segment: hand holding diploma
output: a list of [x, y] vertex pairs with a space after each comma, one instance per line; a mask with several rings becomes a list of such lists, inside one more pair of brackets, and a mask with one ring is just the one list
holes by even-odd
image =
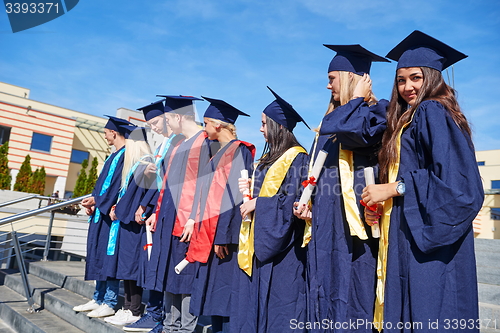
[[[365, 169], [364, 167], [364, 171], [366, 186], [367, 186], [375, 184], [374, 172], [372, 167], [366, 167]], [[376, 205], [368, 206], [362, 199], [361, 202], [367, 209], [366, 210], [366, 214], [370, 216], [373, 215], [377, 216], [378, 214], [378, 205]], [[374, 222], [375, 223], [371, 225], [372, 236], [375, 238], [380, 238], [380, 233], [379, 224]]]
[[304, 189], [299, 202], [294, 204], [296, 210], [298, 210], [300, 215], [304, 210], [305, 206], [308, 210], [308, 204], [311, 197], [316, 184], [317, 179], [318, 179], [325, 162], [328, 153], [321, 149], [318, 153], [317, 157], [312, 168], [311, 174], [308, 179], [303, 182]]
[[[241, 179], [240, 177], [239, 182], [239, 187], [240, 191], [243, 195], [243, 203], [245, 203], [251, 200], [250, 192], [249, 187], [249, 177], [248, 170], [244, 169], [240, 172]], [[251, 222], [251, 218], [249, 218], [248, 214], [244, 214], [246, 215], [243, 215], [243, 220], [246, 222]]]

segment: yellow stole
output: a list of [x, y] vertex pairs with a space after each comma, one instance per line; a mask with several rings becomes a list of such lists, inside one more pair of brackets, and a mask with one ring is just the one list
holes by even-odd
[[[276, 162], [271, 165], [266, 174], [260, 190], [259, 197], [272, 197], [278, 192], [287, 173], [296, 156], [300, 153], [307, 153], [302, 147], [296, 146], [288, 149]], [[252, 214], [252, 222], [242, 221], [239, 237], [238, 262], [239, 267], [250, 276], [252, 275], [252, 269], [254, 250], [254, 229], [251, 224], [255, 223], [255, 214]], [[251, 192], [253, 196], [253, 178]]]
[[[385, 286], [387, 273], [386, 269], [389, 240], [389, 234], [390, 220], [393, 204], [393, 199], [391, 198], [384, 202], [383, 207], [383, 211], [380, 221], [381, 233], [379, 243], [379, 248], [377, 264], [377, 278], [376, 295], [374, 317], [374, 326], [378, 329], [379, 333], [382, 329], [382, 324], [384, 317], [384, 308]], [[412, 119], [402, 126], [396, 141], [397, 155], [395, 163], [389, 166], [388, 175], [388, 184], [396, 181], [399, 169], [400, 161], [401, 139], [402, 134], [405, 128], [411, 123]]]
[[368, 239], [368, 237], [362, 220], [353, 186], [354, 186], [354, 176], [353, 155], [352, 151], [342, 149], [340, 144], [339, 151], [339, 170], [345, 214], [350, 230], [351, 236], [357, 236], [362, 240]]

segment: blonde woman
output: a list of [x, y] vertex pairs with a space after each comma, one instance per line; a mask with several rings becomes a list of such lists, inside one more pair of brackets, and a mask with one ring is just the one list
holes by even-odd
[[148, 144], [146, 140], [145, 128], [130, 126], [122, 126], [125, 131], [125, 155], [118, 201], [111, 211], [110, 216], [113, 221], [108, 241], [106, 269], [107, 275], [118, 280], [124, 280], [124, 307], [113, 316], [106, 318], [105, 321], [120, 326], [129, 324], [138, 320], [141, 315], [142, 288], [137, 286], [139, 261], [139, 257], [142, 250], [141, 238], [143, 225], [136, 222], [135, 213], [143, 197], [151, 186], [154, 179], [150, 179], [144, 175], [144, 171], [153, 158]]
[[[377, 101], [372, 91], [369, 73], [372, 62], [389, 62], [385, 59], [357, 45], [324, 45], [337, 52], [328, 69], [328, 88], [331, 92], [329, 107], [322, 121], [311, 152], [310, 167], [321, 148], [329, 153], [327, 159], [317, 182], [317, 188], [312, 201], [312, 211], [307, 207], [297, 207], [295, 214], [303, 219], [312, 218], [312, 233], [308, 248], [308, 260], [307, 265], [309, 296], [309, 310], [310, 321], [319, 322], [326, 319], [336, 323], [370, 321], [373, 315], [373, 309], [377, 244], [363, 218], [363, 208], [360, 202], [362, 190], [365, 185], [363, 168], [377, 165], [376, 151], [380, 144], [385, 127], [385, 112], [389, 101], [385, 100]], [[333, 327], [328, 325], [312, 328], [312, 332], [344, 332], [350, 332], [349, 327]], [[361, 332], [372, 332], [364, 327], [356, 327]]]

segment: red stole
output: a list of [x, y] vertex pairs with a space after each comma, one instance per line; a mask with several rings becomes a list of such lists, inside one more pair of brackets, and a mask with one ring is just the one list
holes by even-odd
[[[203, 263], [208, 261], [213, 245], [223, 199], [235, 154], [241, 143], [250, 149], [253, 156], [255, 152], [255, 147], [248, 143], [236, 140], [231, 143], [220, 159], [213, 173], [213, 177], [207, 193], [207, 199], [201, 223], [195, 225], [194, 232], [186, 256], [186, 260], [193, 262], [197, 261]], [[197, 217], [200, 212], [200, 208], [198, 206], [197, 213]]]

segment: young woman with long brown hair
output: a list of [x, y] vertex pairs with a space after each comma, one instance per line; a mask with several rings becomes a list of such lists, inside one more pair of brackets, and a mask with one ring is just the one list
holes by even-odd
[[[383, 184], [371, 185], [364, 189], [363, 200], [369, 206], [383, 203], [383, 207], [379, 207], [381, 234], [377, 273], [378, 277], [374, 324], [385, 332], [432, 332], [436, 331], [459, 332], [479, 332], [477, 285], [472, 223], [481, 207], [483, 200], [483, 191], [472, 142], [470, 127], [457, 102], [455, 91], [444, 82], [441, 71], [467, 56], [445, 44], [419, 31], [414, 31], [386, 56], [398, 61], [396, 76], [390, 105], [387, 114], [387, 127], [379, 157], [381, 168], [380, 173]], [[366, 210], [367, 220], [370, 224], [379, 219], [379, 214]], [[397, 327], [396, 323], [404, 323], [404, 327]]]

